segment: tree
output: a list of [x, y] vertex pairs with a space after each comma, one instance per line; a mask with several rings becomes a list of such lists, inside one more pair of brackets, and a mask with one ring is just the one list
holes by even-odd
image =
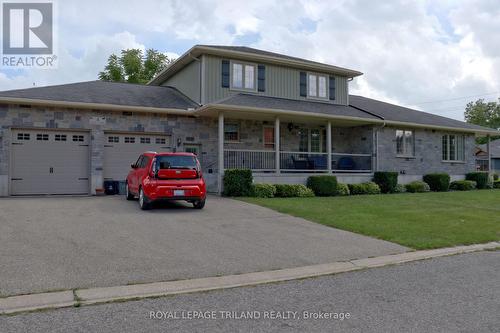
[[[496, 129], [500, 129], [500, 99], [496, 102], [485, 102], [484, 99], [478, 99], [477, 101], [468, 103], [465, 110], [465, 119], [467, 123], [488, 127]], [[482, 144], [486, 143], [487, 139], [485, 137], [481, 137], [476, 140], [478, 144]], [[494, 136], [490, 139], [494, 140], [500, 138], [500, 136]]]
[[108, 62], [103, 71], [98, 74], [99, 80], [107, 81], [122, 82], [145, 84], [152, 79], [163, 69], [170, 64], [173, 60], [166, 55], [154, 49], [148, 49], [144, 57], [142, 50], [138, 49], [127, 49], [121, 51], [121, 55], [112, 54], [108, 59]]

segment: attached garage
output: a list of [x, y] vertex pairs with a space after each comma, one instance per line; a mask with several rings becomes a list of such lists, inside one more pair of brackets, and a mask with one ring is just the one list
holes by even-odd
[[146, 133], [121, 133], [105, 132], [104, 156], [103, 169], [104, 180], [116, 180], [121, 181], [125, 180], [132, 164], [136, 161], [141, 154], [146, 151], [167, 152], [171, 151], [171, 144], [170, 136], [162, 134]]
[[90, 140], [88, 132], [76, 131], [21, 129], [12, 129], [11, 156], [11, 195], [57, 194], [88, 194], [90, 189], [89, 182], [89, 146]]

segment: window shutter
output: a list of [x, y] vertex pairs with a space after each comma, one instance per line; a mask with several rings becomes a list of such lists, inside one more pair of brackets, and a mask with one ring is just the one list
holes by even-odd
[[335, 100], [335, 93], [336, 85], [335, 87], [336, 81], [335, 83], [335, 78], [334, 76], [330, 76], [329, 79], [329, 99], [331, 100]]
[[260, 92], [264, 92], [265, 90], [265, 66], [263, 65], [258, 65], [258, 91]]
[[300, 72], [300, 96], [307, 97], [307, 73], [305, 72]]
[[221, 79], [221, 84], [223, 88], [229, 88], [230, 84], [230, 64], [229, 60], [222, 60]]

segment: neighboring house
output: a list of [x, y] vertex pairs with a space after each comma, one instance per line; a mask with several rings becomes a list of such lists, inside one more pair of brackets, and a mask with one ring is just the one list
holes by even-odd
[[146, 86], [96, 81], [0, 92], [0, 195], [96, 193], [106, 179], [124, 180], [131, 164], [145, 150], [195, 152], [199, 156], [210, 191], [220, 190], [223, 168], [251, 168], [256, 182], [291, 183], [304, 183], [310, 174], [336, 174], [341, 182], [360, 182], [370, 180], [374, 171], [398, 171], [402, 183], [417, 179], [430, 172], [447, 172], [455, 178], [463, 177], [465, 173], [475, 170], [474, 139], [476, 135], [495, 135], [493, 130], [363, 97], [349, 95], [349, 82], [362, 72], [245, 47], [196, 45], [180, 57]]
[[[488, 160], [489, 162], [488, 146], [486, 144], [476, 146], [476, 166], [477, 170], [482, 171], [489, 171]], [[500, 139], [490, 141], [491, 167], [491, 172], [496, 173], [500, 173]]]

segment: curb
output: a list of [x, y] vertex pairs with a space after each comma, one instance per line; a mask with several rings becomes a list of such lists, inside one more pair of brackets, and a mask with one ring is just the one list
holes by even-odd
[[500, 242], [492, 242], [490, 243], [439, 249], [408, 252], [400, 254], [361, 259], [277, 270], [216, 277], [200, 278], [195, 279], [108, 287], [93, 288], [15, 296], [0, 298], [0, 314], [9, 314], [28, 311], [94, 304], [116, 301], [120, 301], [151, 297], [166, 296], [247, 286], [300, 279], [347, 272], [364, 269], [378, 267], [452, 255], [476, 252], [500, 247]]

